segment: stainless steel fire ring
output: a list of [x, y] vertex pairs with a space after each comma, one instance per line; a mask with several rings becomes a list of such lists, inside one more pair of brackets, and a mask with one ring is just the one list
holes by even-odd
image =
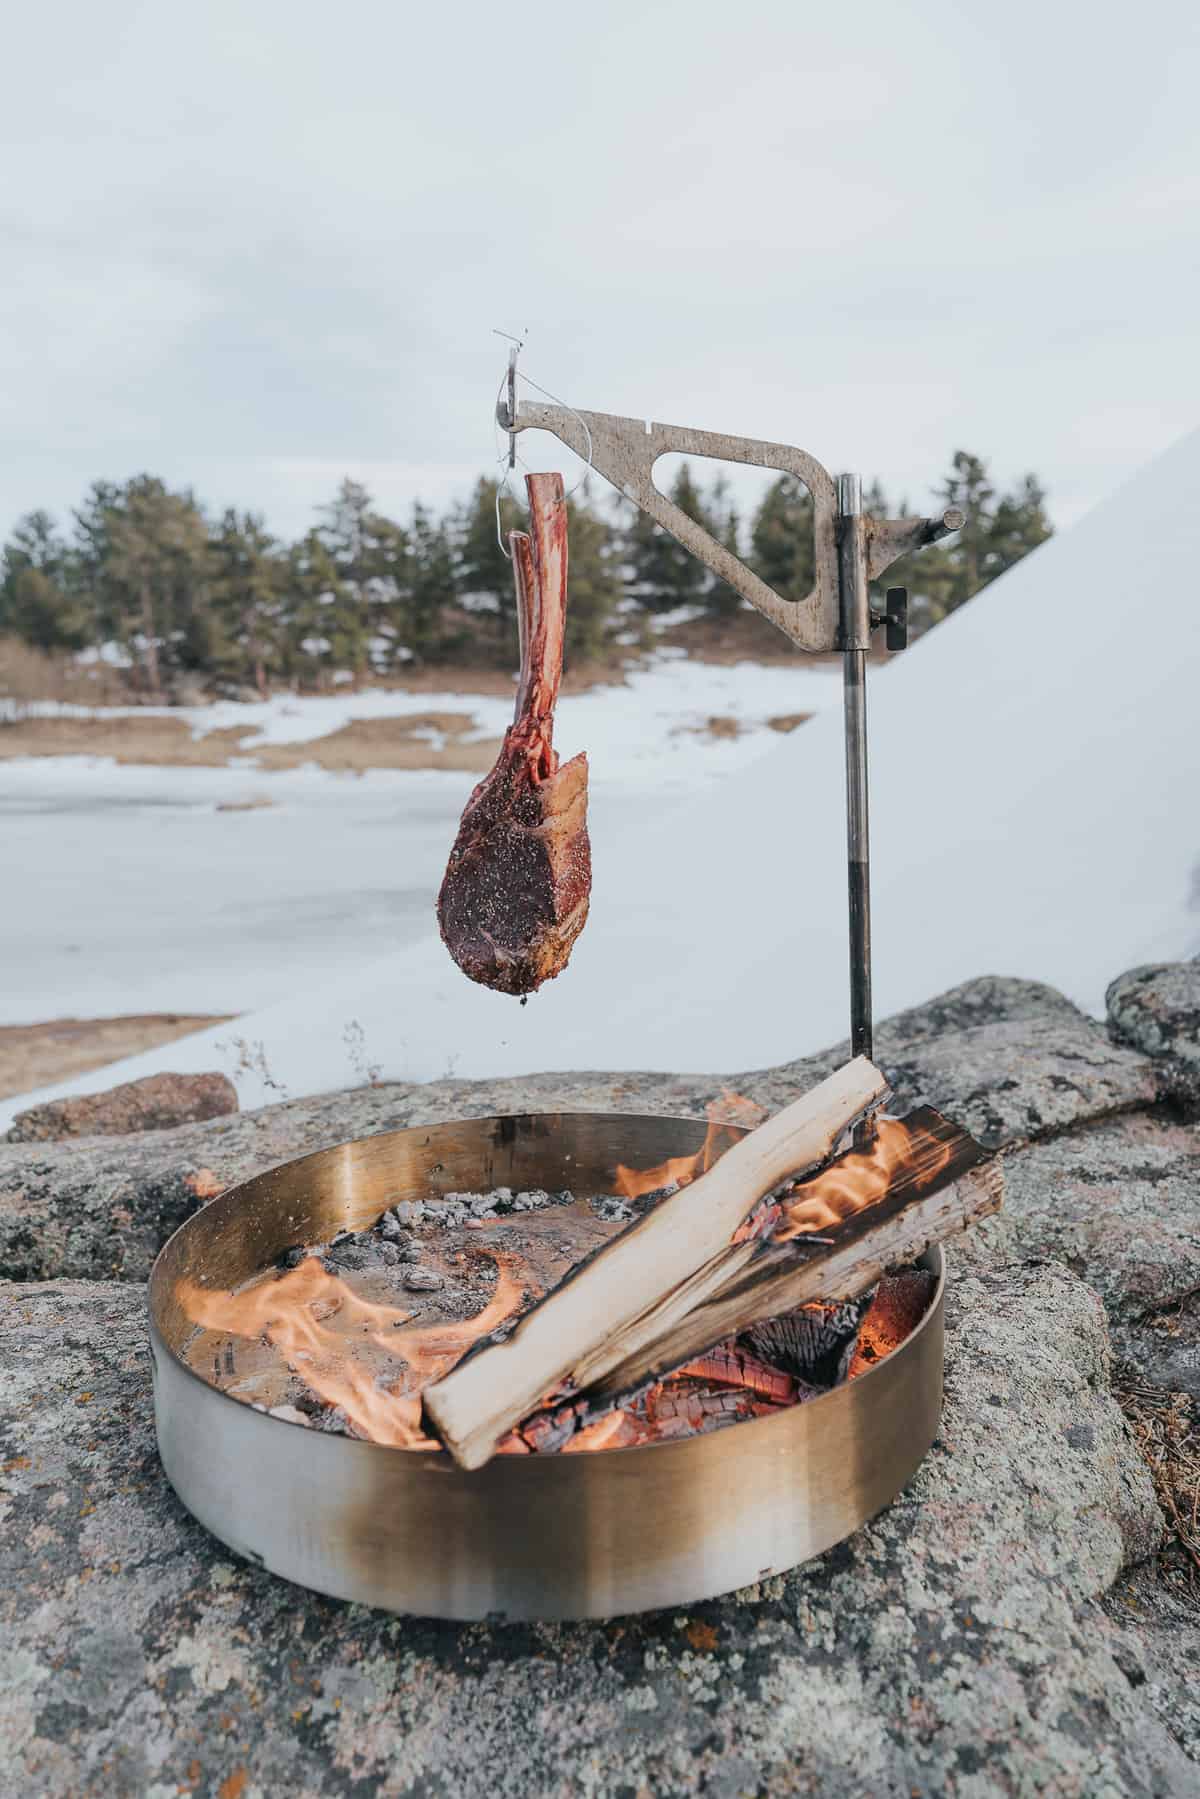
[[929, 1311], [901, 1346], [861, 1377], [803, 1405], [687, 1439], [579, 1455], [498, 1457], [476, 1473], [461, 1472], [446, 1453], [405, 1450], [310, 1430], [260, 1411], [210, 1386], [180, 1359], [192, 1326], [174, 1297], [180, 1277], [233, 1289], [265, 1269], [291, 1244], [325, 1242], [339, 1229], [362, 1230], [403, 1199], [434, 1203], [447, 1192], [572, 1188], [579, 1196], [615, 1192], [615, 1163], [648, 1167], [701, 1149], [705, 1124], [685, 1118], [584, 1113], [491, 1117], [395, 1131], [320, 1150], [234, 1187], [189, 1218], [161, 1251], [150, 1277], [149, 1302], [158, 1442], [167, 1477], [192, 1515], [235, 1552], [281, 1577], [330, 1595], [392, 1610], [458, 1620], [592, 1618], [685, 1604], [736, 1589], [813, 1557], [848, 1535], [887, 1504], [911, 1478], [935, 1437], [942, 1404], [944, 1257], [934, 1248], [922, 1260], [937, 1280]]

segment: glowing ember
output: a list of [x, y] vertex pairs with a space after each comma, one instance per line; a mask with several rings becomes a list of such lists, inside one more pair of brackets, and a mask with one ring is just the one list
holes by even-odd
[[434, 1450], [441, 1446], [422, 1431], [420, 1391], [455, 1365], [470, 1346], [513, 1314], [522, 1303], [525, 1285], [520, 1260], [501, 1251], [489, 1251], [499, 1270], [495, 1290], [486, 1307], [471, 1319], [410, 1326], [411, 1313], [363, 1299], [312, 1256], [281, 1277], [259, 1281], [237, 1293], [215, 1291], [181, 1278], [175, 1296], [187, 1316], [202, 1327], [249, 1339], [261, 1338], [276, 1348], [290, 1369], [328, 1405], [340, 1408], [357, 1434], [383, 1445]]
[[640, 1435], [636, 1421], [626, 1410], [616, 1410], [598, 1419], [577, 1432], [563, 1447], [563, 1453], [586, 1453], [614, 1447], [630, 1446], [637, 1443]]
[[739, 1387], [779, 1404], [791, 1404], [797, 1396], [796, 1382], [792, 1377], [750, 1353], [727, 1344], [720, 1344], [676, 1371], [678, 1375]]
[[900, 1346], [917, 1326], [928, 1308], [935, 1284], [933, 1274], [918, 1268], [884, 1276], [862, 1321], [854, 1351], [848, 1367], [847, 1378], [852, 1380], [865, 1373]]
[[653, 1386], [623, 1406], [586, 1421], [582, 1406], [562, 1408], [546, 1420], [546, 1428], [539, 1432], [540, 1419], [529, 1421], [519, 1432], [535, 1447], [557, 1447], [561, 1453], [584, 1453], [678, 1439], [780, 1411], [809, 1396], [789, 1376], [726, 1344]]

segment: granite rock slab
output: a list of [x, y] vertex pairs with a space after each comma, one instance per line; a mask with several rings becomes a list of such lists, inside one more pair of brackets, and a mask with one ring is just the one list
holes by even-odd
[[17, 1114], [7, 1134], [8, 1142], [44, 1142], [84, 1136], [118, 1136], [204, 1121], [239, 1111], [237, 1090], [225, 1074], [217, 1072], [186, 1074], [163, 1072], [92, 1094], [81, 1094], [50, 1101]]
[[1107, 989], [1106, 1004], [1113, 1038], [1151, 1056], [1175, 1057], [1200, 1073], [1200, 958], [1185, 962], [1139, 966], [1117, 977]]
[[1200, 1775], [1145, 1671], [1151, 1650], [1097, 1604], [1127, 1569], [1155, 1550], [1161, 1523], [1148, 1478], [1108, 1388], [1109, 1352], [1103, 1308], [1091, 1290], [1062, 1267], [973, 1267], [952, 1284], [948, 1302], [946, 1408], [940, 1437], [907, 1492], [867, 1528], [795, 1573], [690, 1609], [588, 1625], [455, 1625], [381, 1614], [311, 1595], [237, 1559], [191, 1520], [166, 1484], [155, 1455], [142, 1293], [128, 1284], [57, 1281], [0, 1288], [0, 1620], [0, 1792], [166, 1795], [455, 1795], [523, 1799], [530, 1793], [918, 1795], [1195, 1795]]
[[[1086, 1130], [1039, 1142], [1005, 1158], [1007, 1226], [1022, 1249], [1059, 1258], [1092, 1285], [1105, 1301], [1117, 1352], [1154, 1383], [1200, 1396], [1200, 1321], [1192, 1300], [1200, 1290], [1200, 1126], [1153, 1114], [1133, 1114], [1096, 1123]], [[1182, 1313], [1182, 1328], [1170, 1315]], [[1171, 1333], [1155, 1327], [1169, 1322]]]
[[[205, 1199], [267, 1167], [347, 1138], [449, 1119], [545, 1110], [675, 1113], [697, 1118], [729, 1088], [774, 1111], [845, 1061], [849, 1049], [839, 1046], [775, 1068], [719, 1074], [573, 1073], [479, 1081], [369, 1087], [297, 1101], [143, 1136], [71, 1140], [58, 1144], [0, 1144], [0, 1275], [12, 1278], [144, 1279], [161, 1242]], [[895, 1084], [899, 1109], [927, 1100], [946, 1111], [990, 1148], [1026, 1141], [1155, 1103], [1160, 1092], [1159, 1064], [1111, 1042], [1104, 1030], [1052, 989], [1035, 983], [985, 976], [882, 1023], [877, 1034], [877, 1058]]]
[[1099, 1603], [1118, 1632], [1112, 1652], [1134, 1687], [1144, 1689], [1144, 1697], [1193, 1761], [1200, 1763], [1200, 1617], [1159, 1579], [1153, 1565], [1148, 1562], [1125, 1572]]

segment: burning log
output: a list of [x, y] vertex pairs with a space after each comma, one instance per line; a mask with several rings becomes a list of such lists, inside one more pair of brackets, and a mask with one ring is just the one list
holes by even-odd
[[[663, 1397], [690, 1375], [742, 1389], [727, 1419], [696, 1414], [698, 1428], [766, 1413], [810, 1398], [845, 1379], [855, 1380], [898, 1347], [922, 1319], [932, 1296], [934, 1278], [922, 1268], [880, 1274], [884, 1263], [900, 1262], [996, 1210], [1001, 1202], [1000, 1164], [983, 1162], [980, 1146], [930, 1108], [903, 1121], [885, 1120], [894, 1156], [897, 1128], [912, 1145], [886, 1196], [840, 1225], [836, 1243], [807, 1237], [817, 1252], [815, 1261], [797, 1252], [798, 1237], [757, 1238], [760, 1253], [743, 1274], [677, 1325], [673, 1333], [633, 1354], [589, 1388], [524, 1422], [519, 1436], [541, 1451], [622, 1446], [671, 1434], [656, 1427]], [[771, 1211], [781, 1218], [813, 1215], [818, 1188], [829, 1189], [846, 1178], [837, 1163]], [[722, 1332], [741, 1332], [757, 1354], [746, 1354], [733, 1335], [697, 1355], [695, 1346]], [[890, 1159], [877, 1151], [874, 1158], [857, 1152], [843, 1164], [883, 1163]], [[874, 1287], [870, 1300], [830, 1298], [830, 1289], [864, 1295]]]
[[466, 805], [439, 895], [437, 910], [442, 937], [455, 961], [469, 978], [504, 993], [526, 995], [563, 970], [588, 913], [591, 867], [587, 825], [587, 759], [582, 753], [561, 766], [552, 743], [554, 710], [561, 678], [566, 608], [567, 546], [566, 508], [560, 474], [534, 474], [526, 477], [533, 535], [510, 533], [518, 611], [521, 669], [514, 719], [493, 769], [475, 789]]
[[[818, 1302], [846, 1301], [867, 1293], [894, 1266], [914, 1260], [928, 1249], [1000, 1209], [1004, 1185], [999, 1162], [982, 1160], [984, 1152], [970, 1137], [931, 1111], [921, 1112], [922, 1121], [936, 1120], [953, 1155], [938, 1169], [903, 1174], [884, 1195], [819, 1239], [764, 1237], [753, 1242], [751, 1255], [725, 1282], [681, 1318], [669, 1295], [644, 1322], [640, 1341], [627, 1350], [619, 1344], [605, 1357], [601, 1371], [585, 1381], [590, 1399], [608, 1404], [683, 1365], [711, 1344]], [[877, 1360], [911, 1330], [900, 1321], [912, 1311], [896, 1294], [884, 1299], [894, 1321], [889, 1327], [883, 1308], [868, 1332], [873, 1306], [863, 1320], [868, 1343], [878, 1330]], [[871, 1364], [861, 1359], [850, 1368], [856, 1376]]]
[[[790, 1175], [827, 1163], [846, 1131], [882, 1101], [888, 1090], [884, 1076], [861, 1056], [731, 1147], [709, 1170], [635, 1223], [525, 1315], [506, 1342], [484, 1346], [425, 1392], [426, 1412], [456, 1460], [469, 1469], [486, 1463], [507, 1431], [568, 1382], [581, 1393], [642, 1347], [650, 1344], [718, 1290], [760, 1252], [757, 1239], [733, 1240], [759, 1202]], [[676, 1366], [732, 1333], [720, 1328], [676, 1358]]]
[[[557, 1396], [577, 1408], [572, 1431], [585, 1428], [620, 1401], [703, 1359], [710, 1367], [715, 1346], [818, 1302], [842, 1306], [873, 1289], [887, 1271], [998, 1209], [1002, 1199], [1001, 1171], [969, 1136], [929, 1107], [902, 1120], [881, 1119], [871, 1149], [855, 1150], [754, 1212], [759, 1200], [779, 1181], [780, 1158], [794, 1152], [797, 1134], [785, 1125], [829, 1087], [828, 1083], [730, 1150], [714, 1169], [640, 1221], [527, 1315], [508, 1341], [468, 1358], [424, 1395], [427, 1414], [461, 1466], [480, 1466], [509, 1427]], [[755, 1342], [778, 1360], [779, 1325]], [[757, 1170], [747, 1167], [748, 1153], [759, 1142], [767, 1152]], [[838, 1082], [857, 1066], [883, 1080], [866, 1062], [842, 1069]]]

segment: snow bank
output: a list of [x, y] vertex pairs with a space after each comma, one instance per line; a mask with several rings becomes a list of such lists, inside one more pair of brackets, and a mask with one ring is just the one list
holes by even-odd
[[[1080, 523], [1033, 554], [870, 683], [877, 1011], [887, 1013], [977, 974], [993, 972], [1048, 980], [1096, 1012], [1108, 979], [1133, 962], [1183, 957], [1200, 950], [1200, 733], [1196, 726], [1200, 433], [1183, 441]], [[262, 1051], [274, 1081], [295, 1095], [352, 1082], [345, 1032], [360, 1026], [367, 1060], [395, 1079], [506, 1074], [557, 1068], [729, 1069], [778, 1062], [844, 1035], [847, 1007], [842, 735], [836, 708], [711, 789], [662, 793], [640, 782], [596, 811], [593, 915], [566, 972], [525, 1007], [467, 984], [434, 936], [377, 962], [360, 979], [334, 979], [240, 1020], [238, 1034]], [[71, 1084], [91, 1089], [163, 1067], [232, 1069], [225, 1027]], [[244, 1105], [272, 1097], [259, 1078], [242, 1079]]]

